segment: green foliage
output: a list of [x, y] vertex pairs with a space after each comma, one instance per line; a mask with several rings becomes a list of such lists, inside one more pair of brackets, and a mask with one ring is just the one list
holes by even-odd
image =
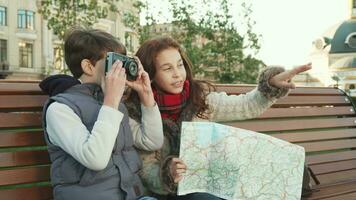
[[[172, 36], [182, 44], [193, 64], [193, 71], [194, 75], [213, 76], [217, 82], [224, 83], [256, 83], [256, 78], [258, 74], [259, 68], [264, 66], [263, 62], [254, 57], [260, 48], [259, 43], [259, 36], [252, 30], [254, 23], [250, 17], [252, 12], [251, 6], [242, 2], [242, 17], [238, 23], [240, 26], [245, 25], [245, 33], [241, 34], [238, 30], [237, 22], [233, 18], [231, 14], [231, 6], [227, 0], [203, 0], [204, 6], [197, 1], [169, 0], [173, 17], [173, 27], [176, 29], [172, 32]], [[145, 25], [147, 27], [154, 27], [156, 19], [147, 13], [147, 18], [152, 18], [150, 22]], [[140, 36], [146, 38], [152, 37], [149, 33], [141, 32]], [[217, 9], [211, 9], [215, 6], [208, 7], [214, 3], [220, 7]], [[198, 12], [200, 16], [196, 17]]]
[[65, 32], [69, 29], [74, 26], [90, 26], [97, 22], [98, 19], [103, 18], [107, 18], [109, 11], [117, 11], [117, 8], [115, 4], [116, 0], [103, 0], [101, 4], [96, 0], [82, 1], [84, 0], [41, 0], [41, 6], [39, 11], [42, 15], [44, 19], [48, 20], [48, 28], [52, 30], [55, 35], [57, 35], [60, 40], [63, 40]]
[[[253, 56], [258, 53], [259, 47], [259, 35], [253, 32], [254, 21], [250, 18], [252, 11], [251, 6], [245, 3], [240, 6], [242, 7], [241, 18], [238, 22], [234, 21], [230, 11], [231, 7], [227, 0], [202, 0], [207, 7], [214, 3], [220, 7], [217, 9], [204, 9], [202, 5], [196, 0], [189, 1], [175, 0], [169, 0], [173, 17], [174, 30], [172, 32], [172, 36], [180, 42], [185, 49], [193, 64], [193, 71], [194, 75], [213, 76], [218, 82], [225, 83], [255, 83], [259, 68], [264, 64]], [[98, 19], [108, 17], [109, 12], [119, 12], [116, 3], [121, 0], [105, 0], [101, 1], [93, 0], [42, 0], [39, 11], [48, 22], [48, 28], [52, 30], [62, 42], [66, 31], [73, 26], [91, 26], [98, 21]], [[139, 34], [140, 43], [158, 34], [151, 31], [157, 23], [160, 16], [147, 9], [149, 6], [148, 1], [135, 1], [134, 6], [141, 12], [146, 9], [145, 18], [146, 24], [140, 27], [139, 17], [127, 10], [121, 11], [124, 25], [131, 28]], [[237, 29], [244, 24], [246, 30], [243, 35]], [[200, 13], [200, 17], [194, 17], [196, 13]]]
[[331, 77], [333, 81], [334, 80], [336, 83], [335, 87], [336, 86], [337, 88], [339, 85], [340, 77], [335, 74]]
[[[85, 1], [81, 0], [42, 0], [39, 10], [44, 19], [48, 21], [47, 25], [50, 30], [57, 36], [61, 43], [58, 47], [63, 51], [63, 40], [65, 36], [66, 31], [73, 27], [78, 26], [90, 27], [91, 26], [98, 21], [98, 19], [107, 17], [110, 11], [115, 12], [118, 10], [115, 4], [119, 0], [104, 0], [100, 2], [96, 0], [89, 0]], [[69, 74], [69, 70], [65, 68], [60, 72], [62, 73]], [[64, 59], [62, 58], [55, 58], [58, 59]], [[53, 70], [51, 68], [49, 72]]]
[[155, 36], [151, 31], [151, 30], [157, 22], [156, 19], [153, 14], [148, 11], [148, 1], [146, 0], [146, 2], [140, 1], [135, 2], [133, 6], [137, 9], [138, 9], [139, 13], [146, 11], [146, 15], [144, 16], [146, 23], [147, 24], [141, 25], [140, 24], [140, 19], [131, 17], [132, 20], [128, 23], [123, 22], [125, 23], [124, 24], [134, 29], [139, 35], [139, 40], [140, 44], [141, 44], [148, 39], [153, 37]]

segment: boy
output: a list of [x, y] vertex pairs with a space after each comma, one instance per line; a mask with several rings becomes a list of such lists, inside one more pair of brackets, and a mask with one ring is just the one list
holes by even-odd
[[[163, 142], [162, 124], [158, 108], [154, 100], [148, 74], [144, 71], [139, 61], [139, 72], [137, 80], [132, 82], [127, 82], [125, 71], [120, 60], [115, 63], [112, 69], [105, 75], [104, 69], [106, 53], [110, 51], [121, 53], [125, 53], [125, 47], [121, 44], [111, 35], [103, 31], [92, 29], [73, 29], [66, 37], [64, 46], [65, 60], [74, 77], [78, 79], [82, 84], [77, 84], [50, 98], [45, 104], [43, 120], [46, 140], [51, 161], [51, 180], [54, 192], [54, 199], [64, 200], [71, 199], [97, 200], [139, 199], [143, 194], [143, 187], [138, 174], [142, 164], [134, 146], [146, 150], [157, 150], [162, 146]], [[129, 118], [125, 106], [120, 102], [126, 85], [138, 92], [143, 112], [140, 124]], [[42, 83], [41, 87], [50, 90], [56, 90], [56, 84], [52, 87], [50, 82]]]

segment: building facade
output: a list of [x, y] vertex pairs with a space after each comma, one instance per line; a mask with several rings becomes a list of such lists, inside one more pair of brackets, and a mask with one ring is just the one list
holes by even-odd
[[[0, 0], [0, 78], [15, 79], [42, 79], [45, 75], [59, 73], [66, 67], [63, 58], [63, 53], [60, 47], [61, 42], [47, 27], [47, 23], [38, 11], [40, 5], [40, 1], [32, 0]], [[118, 2], [119, 13], [110, 13], [106, 19], [101, 19], [93, 26], [106, 31], [112, 34], [125, 44], [129, 53], [133, 53], [138, 48], [139, 42], [137, 33], [133, 30], [123, 24], [124, 13], [129, 12], [135, 16], [139, 16], [138, 10], [133, 5], [136, 1], [124, 0]]]
[[350, 18], [342, 22], [331, 27], [327, 30], [318, 38], [313, 43], [312, 51], [309, 56], [313, 64], [313, 68], [310, 74], [315, 77], [317, 77], [324, 86], [335, 86], [346, 91], [352, 96], [356, 96], [356, 92], [355, 88], [356, 84], [356, 65], [353, 67], [352, 60], [356, 61], [356, 0], [350, 0]]

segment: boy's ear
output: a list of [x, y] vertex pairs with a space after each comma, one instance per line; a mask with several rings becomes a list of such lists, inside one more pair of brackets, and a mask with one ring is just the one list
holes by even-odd
[[92, 76], [94, 73], [94, 67], [91, 63], [90, 60], [86, 59], [83, 59], [81, 62], [81, 67], [85, 75]]

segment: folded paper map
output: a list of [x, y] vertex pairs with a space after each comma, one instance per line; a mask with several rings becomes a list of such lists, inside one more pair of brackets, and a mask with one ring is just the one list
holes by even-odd
[[182, 126], [180, 152], [180, 158], [184, 161], [188, 168], [178, 186], [178, 195], [182, 195], [197, 192], [206, 192], [225, 199], [243, 200], [247, 199], [252, 200], [299, 200], [301, 197], [301, 191], [305, 156], [305, 152], [303, 147], [260, 133], [209, 122], [183, 122]]

